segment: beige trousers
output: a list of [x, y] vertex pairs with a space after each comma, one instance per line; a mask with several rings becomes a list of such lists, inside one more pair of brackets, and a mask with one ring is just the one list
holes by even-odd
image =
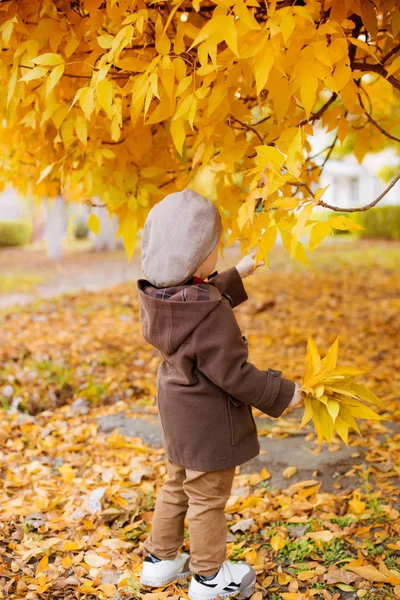
[[227, 529], [224, 508], [231, 491], [235, 468], [205, 473], [184, 468], [168, 461], [168, 477], [157, 498], [150, 536], [146, 540], [144, 546], [146, 550], [162, 560], [174, 560], [178, 550], [184, 540], [184, 520], [187, 515], [190, 544], [190, 568], [192, 572], [206, 576], [211, 575], [217, 571], [226, 558], [226, 549]]

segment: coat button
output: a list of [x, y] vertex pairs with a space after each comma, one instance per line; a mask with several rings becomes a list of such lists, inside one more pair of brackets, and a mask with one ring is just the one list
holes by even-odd
[[272, 376], [280, 376], [281, 372], [280, 374], [280, 371], [274, 370], [272, 370], [270, 371]]

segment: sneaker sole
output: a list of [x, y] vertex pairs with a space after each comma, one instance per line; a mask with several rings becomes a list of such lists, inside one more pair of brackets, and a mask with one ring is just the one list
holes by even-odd
[[233, 593], [231, 592], [224, 593], [220, 593], [215, 595], [198, 595], [190, 593], [190, 590], [188, 595], [190, 600], [213, 600], [217, 598], [227, 598], [229, 597], [234, 598], [237, 600], [244, 600], [250, 597], [254, 593], [255, 587], [256, 577], [248, 587]]
[[140, 583], [145, 586], [152, 587], [161, 587], [188, 577], [192, 573], [189, 571], [187, 571], [163, 580], [158, 579], [144, 578], [140, 578]]

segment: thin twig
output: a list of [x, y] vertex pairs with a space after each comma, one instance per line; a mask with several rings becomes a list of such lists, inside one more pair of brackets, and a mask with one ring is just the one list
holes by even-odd
[[[83, 75], [76, 75], [64, 72], [63, 75], [63, 77], [77, 78], [90, 79], [91, 79], [92, 75], [87, 75], [89, 76]], [[35, 67], [19, 64], [18, 66], [21, 68], [26, 69], [33, 70]], [[97, 70], [95, 67], [94, 70]]]
[[241, 125], [243, 128], [253, 132], [259, 139], [262, 145], [263, 143], [264, 145], [264, 141], [260, 133], [252, 126], [248, 124], [241, 121], [232, 115], [230, 115], [229, 119], [231, 119]]
[[366, 109], [363, 103], [360, 93], [358, 91], [358, 96], [360, 104], [364, 111], [364, 113], [368, 120], [369, 121], [384, 135], [390, 139], [394, 140], [395, 141], [400, 142], [400, 138], [398, 138], [389, 133], [379, 125]]
[[[324, 151], [328, 150], [328, 152], [322, 164], [323, 165], [316, 165], [309, 169], [310, 171], [319, 168], [321, 169], [320, 177], [321, 176], [323, 168], [329, 159], [335, 147], [336, 143], [338, 139], [338, 133], [336, 133], [335, 137], [331, 145], [324, 149]], [[343, 118], [347, 117], [348, 112], [347, 109], [344, 111]], [[317, 155], [314, 156], [318, 156], [318, 153]]]
[[108, 205], [104, 204], [98, 204], [94, 203], [89, 199], [85, 201], [85, 204], [92, 207], [103, 208], [104, 208]]
[[320, 165], [316, 164], [309, 168], [307, 172], [313, 171], [317, 169], [321, 169], [319, 176], [321, 176], [322, 172], [323, 169], [326, 163], [329, 159], [333, 151], [335, 146], [338, 139], [338, 135], [337, 133], [332, 143], [329, 147], [325, 148], [324, 151], [328, 150], [328, 152], [322, 164]]
[[160, 189], [175, 181], [176, 181], [177, 177], [175, 177], [165, 182], [158, 186], [159, 190]]
[[321, 168], [322, 170], [326, 163], [329, 159], [333, 151], [335, 146], [338, 139], [338, 134], [336, 134], [334, 139], [328, 152], [321, 166]]
[[313, 160], [325, 152], [331, 149], [331, 145], [329, 145], [315, 154], [311, 156], [310, 156], [306, 159], [310, 161]]
[[[369, 108], [369, 113], [372, 114], [373, 110], [373, 105], [370, 96], [364, 87], [362, 87], [361, 83], [361, 79], [356, 82], [357, 87], [359, 88], [360, 92], [362, 91], [367, 99], [368, 100]], [[361, 97], [360, 100], [361, 102]]]
[[122, 143], [127, 139], [125, 138], [121, 138], [120, 140], [116, 141], [104, 141], [100, 142], [103, 144], [112, 145], [118, 145]]
[[[110, 76], [110, 79], [127, 79], [134, 75], [139, 73], [135, 71], [123, 72], [119, 73], [115, 73]], [[92, 75], [81, 75], [69, 73], [64, 72], [62, 76], [71, 78], [90, 79], [92, 78]], [[33, 70], [35, 67], [23, 65], [19, 65], [20, 68]], [[98, 71], [99, 69], [93, 66], [93, 71]]]
[[[301, 126], [319, 119], [322, 115], [329, 107], [334, 101], [337, 97], [337, 93], [333, 93], [329, 99], [317, 112], [312, 114], [309, 119], [305, 118], [296, 125]], [[262, 141], [263, 144], [274, 147], [274, 142], [279, 138], [275, 138], [275, 140], [272, 140], [266, 143]], [[258, 154], [254, 153], [250, 155], [246, 155], [246, 158], [253, 159]]]
[[254, 124], [254, 126], [259, 125], [265, 122], [271, 118], [271, 115], [268, 116], [263, 118], [259, 121], [256, 121], [258, 122]]

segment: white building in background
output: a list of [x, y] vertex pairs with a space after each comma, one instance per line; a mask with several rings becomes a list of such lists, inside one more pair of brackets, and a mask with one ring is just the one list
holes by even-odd
[[[323, 201], [331, 205], [343, 208], [355, 207], [365, 205], [371, 202], [378, 197], [385, 187], [380, 179], [377, 178], [371, 170], [360, 164], [346, 161], [329, 161], [325, 166], [318, 185], [313, 187], [323, 187], [329, 186], [323, 196]], [[382, 199], [382, 203], [392, 203], [389, 196]]]
[[[353, 154], [348, 155], [339, 160], [329, 159], [324, 167], [320, 181], [312, 186], [313, 190], [330, 185], [321, 199], [330, 205], [347, 208], [367, 205], [379, 196], [388, 185], [383, 183], [377, 174], [386, 166], [399, 168], [400, 158], [393, 149], [389, 148], [379, 153], [370, 153], [365, 156], [361, 166]], [[312, 156], [329, 146], [333, 139], [333, 134], [319, 133], [308, 140], [312, 146]], [[385, 195], [378, 205], [393, 204], [400, 204], [400, 181]], [[319, 163], [323, 161], [324, 154], [322, 154]]]
[[26, 204], [16, 191], [10, 188], [9, 188], [0, 193], [0, 221], [8, 221], [19, 220], [27, 217], [29, 213]]

